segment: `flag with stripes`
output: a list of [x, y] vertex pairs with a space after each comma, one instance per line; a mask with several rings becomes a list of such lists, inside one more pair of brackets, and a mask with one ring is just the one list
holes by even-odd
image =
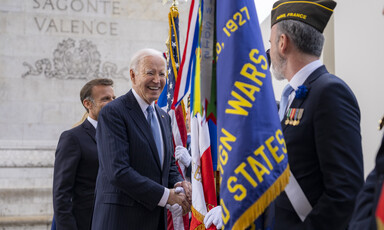
[[[191, 77], [193, 76], [194, 63], [196, 62], [195, 58], [196, 56], [194, 53], [196, 50], [198, 42], [198, 34], [195, 33], [199, 6], [199, 0], [192, 0], [189, 13], [188, 25], [186, 39], [183, 54], [178, 73], [178, 77], [179, 81], [176, 84], [174, 94], [174, 98], [173, 105], [176, 106], [181, 103], [185, 95], [189, 92], [190, 88]], [[198, 24], [196, 28], [199, 28]]]
[[[175, 146], [186, 146], [187, 134], [183, 108], [181, 103], [175, 108], [173, 105], [174, 88], [177, 81], [177, 74], [180, 60], [179, 51], [179, 14], [176, 6], [173, 5], [170, 9], [169, 15], [169, 38], [167, 44], [167, 50], [168, 54], [166, 55], [168, 64], [167, 71], [167, 80], [164, 89], [157, 102], [160, 107], [166, 111], [167, 111], [171, 118], [172, 131], [174, 143]], [[189, 218], [188, 214], [181, 216], [172, 216], [172, 212], [168, 211], [168, 230], [172, 230], [189, 229]], [[184, 165], [177, 163], [179, 171], [184, 179]]]
[[[213, 71], [212, 62], [214, 58], [214, 27], [215, 1], [209, 0], [203, 0], [201, 1], [192, 1], [191, 5], [190, 20], [195, 20], [190, 22], [189, 36], [189, 40], [192, 44], [186, 44], [186, 47], [192, 47], [190, 53], [187, 57], [183, 56], [183, 60], [189, 60], [189, 65], [184, 64], [184, 68], [187, 77], [191, 77], [190, 103], [191, 119], [191, 140], [192, 162], [192, 171], [191, 175], [192, 185], [192, 210], [191, 229], [205, 229], [203, 222], [205, 215], [213, 208], [217, 206], [216, 195], [216, 190], [214, 180], [214, 173], [212, 159], [212, 149], [211, 136], [207, 114], [207, 109], [209, 104], [215, 102], [211, 99], [212, 81]], [[213, 225], [208, 229], [216, 229]], [[180, 68], [179, 74], [183, 72]], [[194, 26], [194, 30], [190, 29]]]

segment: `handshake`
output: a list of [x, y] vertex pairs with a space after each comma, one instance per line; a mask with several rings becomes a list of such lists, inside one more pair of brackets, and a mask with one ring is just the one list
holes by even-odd
[[171, 211], [173, 216], [185, 215], [186, 213], [190, 212], [191, 208], [192, 200], [191, 187], [191, 183], [186, 181], [182, 181], [184, 182], [177, 182], [174, 189], [170, 189], [170, 193], [168, 199], [166, 207]]

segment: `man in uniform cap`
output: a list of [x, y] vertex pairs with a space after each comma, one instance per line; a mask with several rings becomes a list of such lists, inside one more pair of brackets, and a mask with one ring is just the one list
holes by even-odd
[[347, 228], [352, 214], [356, 196], [364, 181], [363, 174], [363, 164], [360, 129], [360, 113], [358, 103], [351, 89], [339, 78], [329, 73], [319, 59], [322, 51], [324, 40], [323, 31], [336, 5], [334, 1], [327, 0], [305, 1], [291, 1], [284, 0], [275, 2], [271, 14], [271, 34], [270, 39], [271, 47], [270, 51], [273, 75], [280, 80], [287, 79], [289, 82], [283, 92], [279, 112], [282, 128], [287, 146], [289, 163], [291, 171], [290, 181], [284, 192], [275, 201], [275, 229], [288, 229], [343, 230]]

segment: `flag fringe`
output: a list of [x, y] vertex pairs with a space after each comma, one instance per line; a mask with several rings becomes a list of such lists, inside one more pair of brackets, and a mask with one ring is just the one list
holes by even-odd
[[384, 223], [380, 220], [382, 219], [376, 218], [377, 226], [377, 230], [384, 230]]
[[261, 197], [240, 216], [233, 226], [233, 229], [245, 229], [251, 225], [265, 210], [272, 201], [282, 192], [289, 181], [290, 171], [288, 164], [287, 167], [277, 180], [275, 181]]
[[[192, 216], [191, 227], [191, 229], [196, 230], [206, 230], [204, 223], [204, 220], [205, 216], [203, 215], [194, 208], [192, 204], [191, 208]], [[196, 220], [200, 223], [201, 224], [199, 224], [194, 228], [192, 228], [193, 226], [192, 222], [195, 223], [196, 223]], [[193, 220], [194, 218], [195, 220]]]
[[192, 204], [191, 209], [192, 214], [199, 222], [203, 223], [204, 219], [205, 216], [203, 215], [193, 207], [193, 206]]

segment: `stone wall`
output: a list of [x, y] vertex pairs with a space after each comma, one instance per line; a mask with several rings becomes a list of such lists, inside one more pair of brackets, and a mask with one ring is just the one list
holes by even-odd
[[0, 229], [49, 229], [51, 222], [53, 213], [52, 200], [52, 183], [55, 142], [40, 142], [24, 141], [21, 146], [19, 141], [0, 141]]
[[[24, 141], [57, 140], [62, 131], [69, 128], [80, 119], [84, 111], [79, 99], [79, 92], [81, 88], [87, 81], [96, 77], [105, 77], [112, 78], [115, 82], [115, 92], [118, 96], [123, 94], [131, 87], [128, 68], [130, 58], [133, 53], [141, 48], [152, 47], [162, 51], [166, 50], [165, 42], [168, 35], [168, 15], [170, 4], [162, 5], [160, 0], [43, 0], [1, 0], [0, 6], [0, 140]], [[189, 3], [179, 5], [181, 34], [180, 44], [184, 44], [188, 9]]]

